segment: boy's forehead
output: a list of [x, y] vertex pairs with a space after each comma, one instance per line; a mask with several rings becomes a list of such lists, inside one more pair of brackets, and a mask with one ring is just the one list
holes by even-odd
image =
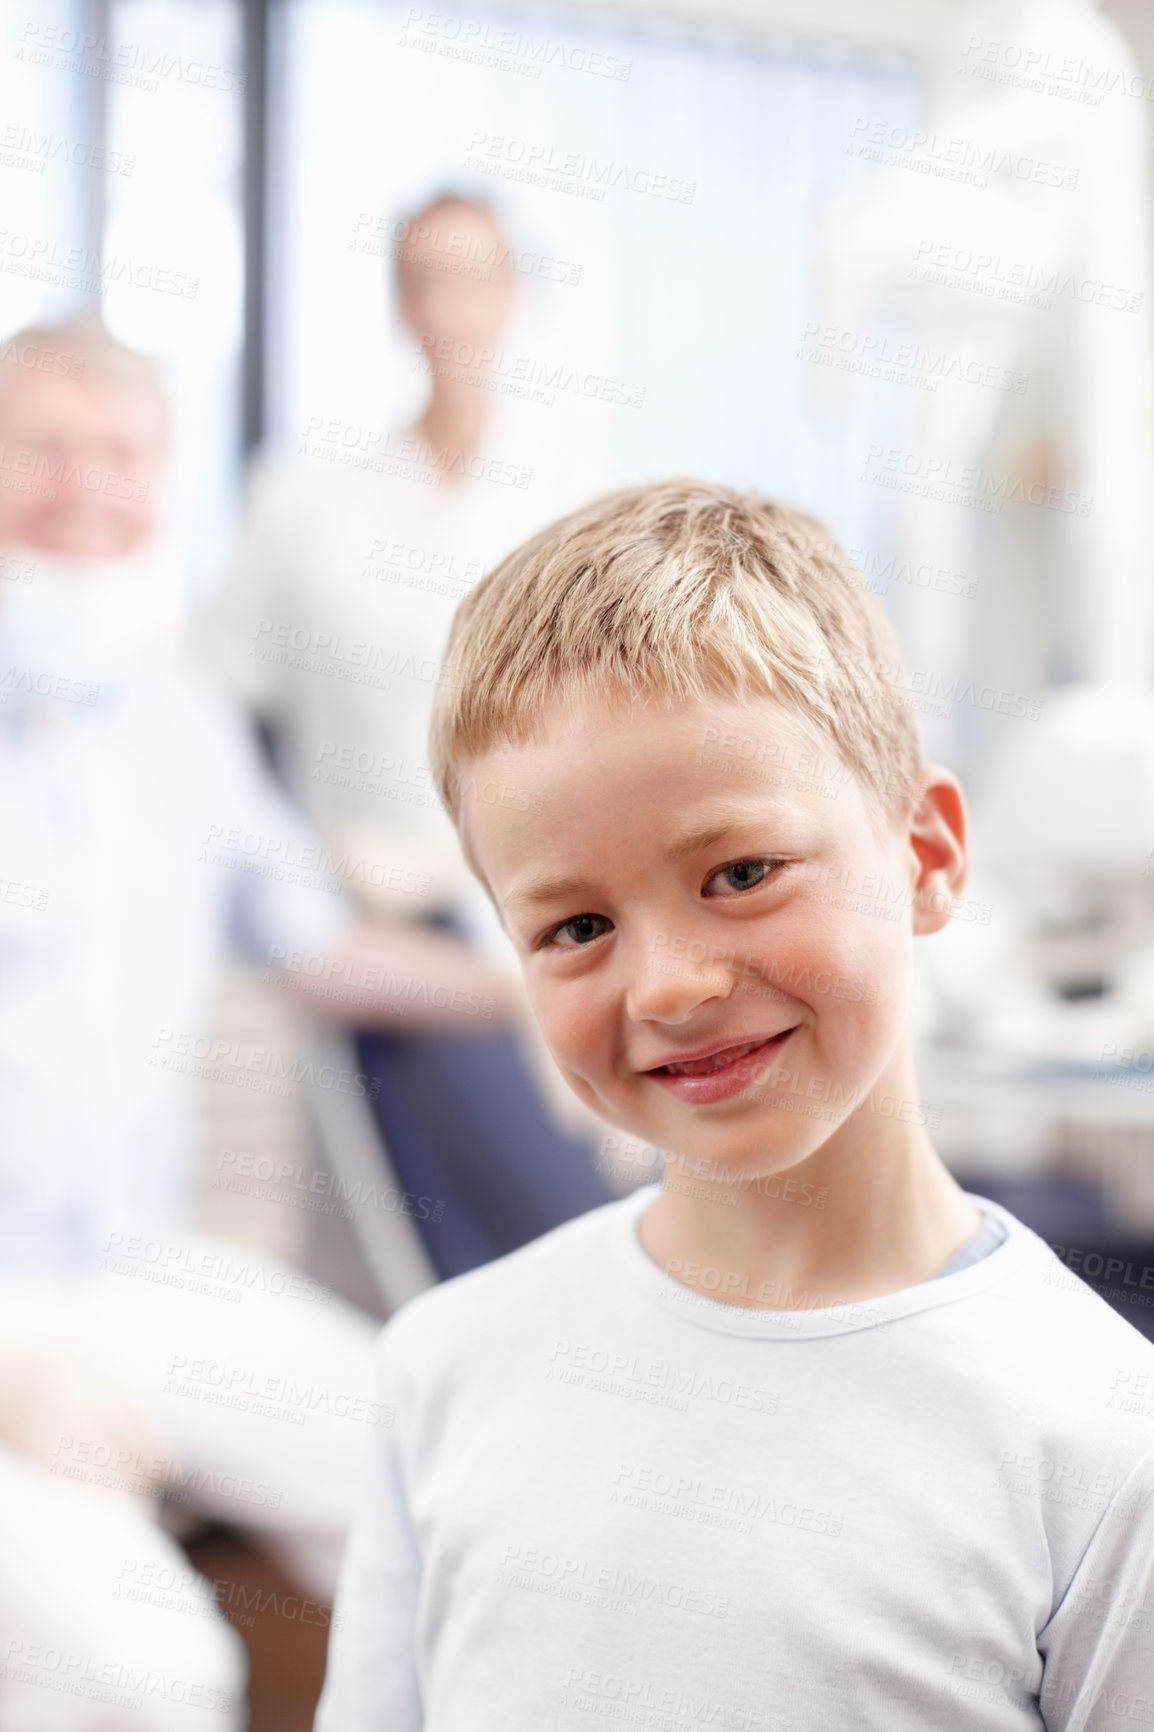
[[796, 768], [824, 765], [831, 776], [840, 760], [834, 746], [798, 708], [766, 694], [740, 698], [712, 695], [667, 701], [645, 698], [603, 700], [571, 695], [557, 698], [539, 717], [536, 727], [523, 743], [505, 742], [494, 747], [492, 754], [521, 764], [547, 779], [554, 766], [559, 773], [575, 759], [594, 754], [602, 765], [644, 777], [649, 764], [666, 760], [687, 778], [698, 769], [722, 773], [727, 765], [756, 764], [770, 771], [775, 764]]
[[524, 877], [532, 854], [583, 854], [593, 837], [622, 833], [664, 852], [727, 827], [776, 820], [810, 836], [856, 820], [853, 774], [805, 717], [773, 698], [732, 699], [709, 697], [668, 705], [651, 702], [554, 704], [527, 741], [500, 743], [464, 766], [461, 782], [461, 823], [466, 842], [494, 888], [490, 870], [509, 884]]

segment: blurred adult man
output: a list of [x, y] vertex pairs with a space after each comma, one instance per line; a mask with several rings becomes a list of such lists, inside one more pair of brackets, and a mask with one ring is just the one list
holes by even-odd
[[[168, 415], [153, 366], [88, 324], [23, 333], [5, 346], [0, 367], [0, 1114], [0, 1632], [0, 1721], [7, 1732], [110, 1725], [107, 1690], [150, 1649], [177, 1668], [163, 1689], [145, 1691], [130, 1724], [146, 1728], [238, 1722], [244, 1677], [233, 1638], [150, 1512], [157, 1490], [195, 1511], [262, 1532], [316, 1602], [328, 1597], [367, 1438], [390, 1418], [372, 1404], [369, 1361], [376, 1325], [305, 1274], [247, 1250], [197, 1237], [191, 1228], [200, 1142], [196, 1056], [222, 951], [231, 937], [268, 965], [298, 955], [327, 966], [284, 977], [301, 989], [332, 973], [355, 984], [320, 1001], [339, 1014], [426, 1024], [451, 1017], [446, 968], [480, 998], [493, 981], [451, 938], [432, 934], [420, 953], [427, 991], [415, 1000], [371, 984], [405, 971], [407, 932], [363, 927], [301, 819], [268, 780], [234, 704], [181, 657], [184, 598], [180, 554], [160, 533]], [[62, 1680], [43, 1656], [69, 1647], [85, 1664]], [[311, 860], [309, 871], [251, 871], [255, 836], [258, 863]]]

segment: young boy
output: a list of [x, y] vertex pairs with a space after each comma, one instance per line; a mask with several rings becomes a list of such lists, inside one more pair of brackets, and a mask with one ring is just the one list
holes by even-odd
[[660, 1732], [722, 1726], [746, 1732], [1095, 1732], [1154, 1719], [1154, 1349], [1063, 1267], [1041, 1240], [997, 1204], [963, 1193], [932, 1148], [918, 1104], [908, 1024], [914, 937], [943, 927], [967, 872], [964, 798], [948, 770], [923, 765], [893, 630], [849, 561], [814, 521], [719, 486], [677, 480], [602, 499], [533, 538], [479, 585], [458, 610], [432, 738], [441, 791], [471, 861], [514, 941], [545, 1037], [575, 1093], [606, 1120], [666, 1151], [665, 1178], [411, 1301], [383, 1331], [378, 1368], [393, 1424], [381, 1437], [344, 1565], [319, 1732], [559, 1732], [605, 1718]]

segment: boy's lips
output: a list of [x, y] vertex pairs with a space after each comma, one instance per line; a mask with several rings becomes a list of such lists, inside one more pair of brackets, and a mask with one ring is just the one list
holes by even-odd
[[774, 1060], [796, 1025], [772, 1035], [758, 1035], [741, 1042], [718, 1045], [693, 1054], [669, 1059], [642, 1072], [678, 1098], [691, 1103], [705, 1103], [732, 1097], [762, 1078], [768, 1062]]

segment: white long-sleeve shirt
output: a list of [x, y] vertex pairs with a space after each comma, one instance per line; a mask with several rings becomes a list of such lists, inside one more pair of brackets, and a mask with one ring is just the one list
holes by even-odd
[[914, 1287], [854, 1305], [775, 1311], [724, 1304], [669, 1278], [640, 1246], [635, 1223], [659, 1187], [646, 1186], [493, 1263], [419, 1295], [389, 1321], [379, 1343], [379, 1394], [394, 1420], [377, 1442], [362, 1508], [346, 1554], [317, 1732], [566, 1732], [608, 1720], [656, 1732], [722, 1727], [752, 1732], [1102, 1732], [1154, 1722], [1154, 1350], [1005, 1209], [975, 1197], [1008, 1231], [982, 1260]]
[[112, 1236], [186, 1227], [197, 1173], [200, 1079], [230, 1056], [213, 1052], [206, 1031], [220, 957], [230, 935], [262, 961], [273, 946], [323, 952], [339, 947], [355, 920], [321, 848], [261, 767], [236, 703], [191, 668], [176, 661], [155, 666], [115, 694], [88, 693], [27, 698], [15, 688], [0, 707], [0, 1268], [68, 1269], [106, 1252]]

